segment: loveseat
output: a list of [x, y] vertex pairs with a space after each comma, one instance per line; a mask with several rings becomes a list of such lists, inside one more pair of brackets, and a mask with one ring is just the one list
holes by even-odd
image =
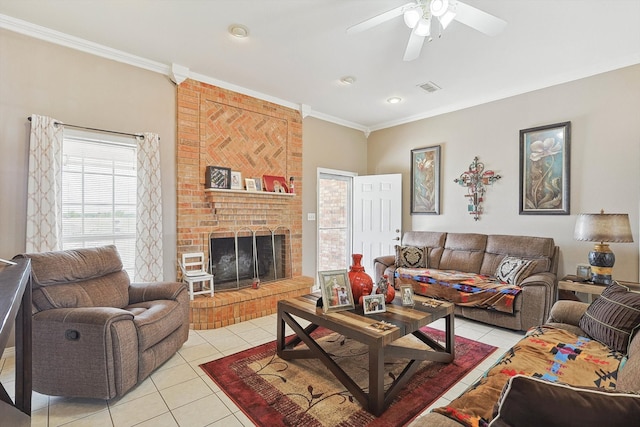
[[425, 292], [427, 285], [418, 278], [397, 274], [403, 260], [400, 251], [404, 249], [424, 249], [425, 257], [423, 267], [431, 273], [435, 271], [471, 273], [492, 278], [507, 258], [530, 262], [517, 278], [517, 294], [511, 298], [512, 304], [509, 312], [503, 312], [487, 307], [456, 301], [455, 315], [506, 328], [525, 331], [534, 326], [543, 324], [549, 316], [550, 309], [557, 297], [557, 271], [559, 251], [552, 238], [506, 235], [490, 235], [471, 233], [457, 233], [418, 231], [411, 231], [404, 234], [400, 245], [396, 246], [396, 254], [379, 257], [374, 260], [375, 277], [376, 283], [386, 274], [396, 289], [405, 284], [412, 286], [416, 294], [440, 297]]
[[582, 302], [562, 300], [555, 303], [546, 324], [532, 329], [497, 361], [479, 380], [446, 406], [435, 409], [412, 422], [412, 427], [449, 427], [474, 426], [509, 427], [550, 426], [592, 426], [625, 427], [638, 424], [640, 417], [640, 339], [636, 332], [640, 327], [640, 293], [631, 292], [625, 287], [615, 284], [608, 287], [601, 296], [590, 305]]
[[131, 283], [114, 245], [100, 247], [17, 255], [17, 258], [30, 258], [32, 267], [32, 335], [33, 389], [47, 395], [109, 399], [121, 396], [148, 376], [151, 372], [170, 358], [188, 338], [189, 324], [189, 296], [184, 284], [173, 282]]

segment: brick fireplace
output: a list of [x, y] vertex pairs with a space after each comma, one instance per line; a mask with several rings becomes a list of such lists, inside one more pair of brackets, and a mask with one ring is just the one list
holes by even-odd
[[[215, 297], [197, 296], [192, 303], [190, 324], [193, 329], [204, 329], [224, 326], [275, 312], [277, 299], [308, 293], [314, 279], [302, 277], [302, 194], [304, 187], [302, 180], [302, 123], [299, 111], [189, 79], [177, 86], [177, 259], [187, 252], [204, 252], [208, 258], [209, 238], [211, 233], [233, 235], [240, 231], [284, 228], [290, 232], [290, 272], [287, 279], [263, 285], [260, 289], [244, 289], [237, 291], [217, 292]], [[227, 167], [242, 173], [242, 178], [260, 178], [265, 174], [294, 178], [296, 195], [292, 196], [265, 192], [255, 193], [238, 190], [205, 190], [205, 171], [207, 166]]]

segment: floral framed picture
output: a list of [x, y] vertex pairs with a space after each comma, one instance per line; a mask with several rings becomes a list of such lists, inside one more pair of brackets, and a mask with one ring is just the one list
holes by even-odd
[[411, 214], [440, 214], [440, 152], [441, 146], [434, 146], [411, 150]]
[[571, 121], [556, 124], [520, 130], [520, 180], [519, 215], [570, 215], [570, 157]]
[[355, 308], [354, 300], [348, 276], [347, 269], [341, 270], [322, 271], [318, 272], [319, 278], [323, 303], [323, 308], [324, 312], [329, 312], [346, 310]]

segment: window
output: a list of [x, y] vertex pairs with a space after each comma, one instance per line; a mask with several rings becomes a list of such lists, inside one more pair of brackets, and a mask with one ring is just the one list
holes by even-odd
[[137, 172], [136, 167], [136, 142], [131, 138], [124, 138], [108, 134], [107, 135], [65, 129], [63, 142], [62, 191], [62, 249], [70, 249], [114, 244], [118, 248], [124, 267], [131, 279], [135, 281], [136, 205]]

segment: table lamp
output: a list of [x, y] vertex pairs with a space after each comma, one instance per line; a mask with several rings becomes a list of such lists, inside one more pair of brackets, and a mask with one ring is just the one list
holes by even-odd
[[589, 262], [591, 266], [591, 281], [595, 283], [604, 284], [611, 284], [613, 279], [611, 275], [615, 261], [615, 256], [609, 247], [608, 242], [621, 243], [633, 242], [628, 214], [605, 214], [603, 209], [599, 214], [578, 214], [574, 234], [574, 239], [581, 241], [586, 241], [599, 242], [594, 245], [594, 249], [589, 254]]

